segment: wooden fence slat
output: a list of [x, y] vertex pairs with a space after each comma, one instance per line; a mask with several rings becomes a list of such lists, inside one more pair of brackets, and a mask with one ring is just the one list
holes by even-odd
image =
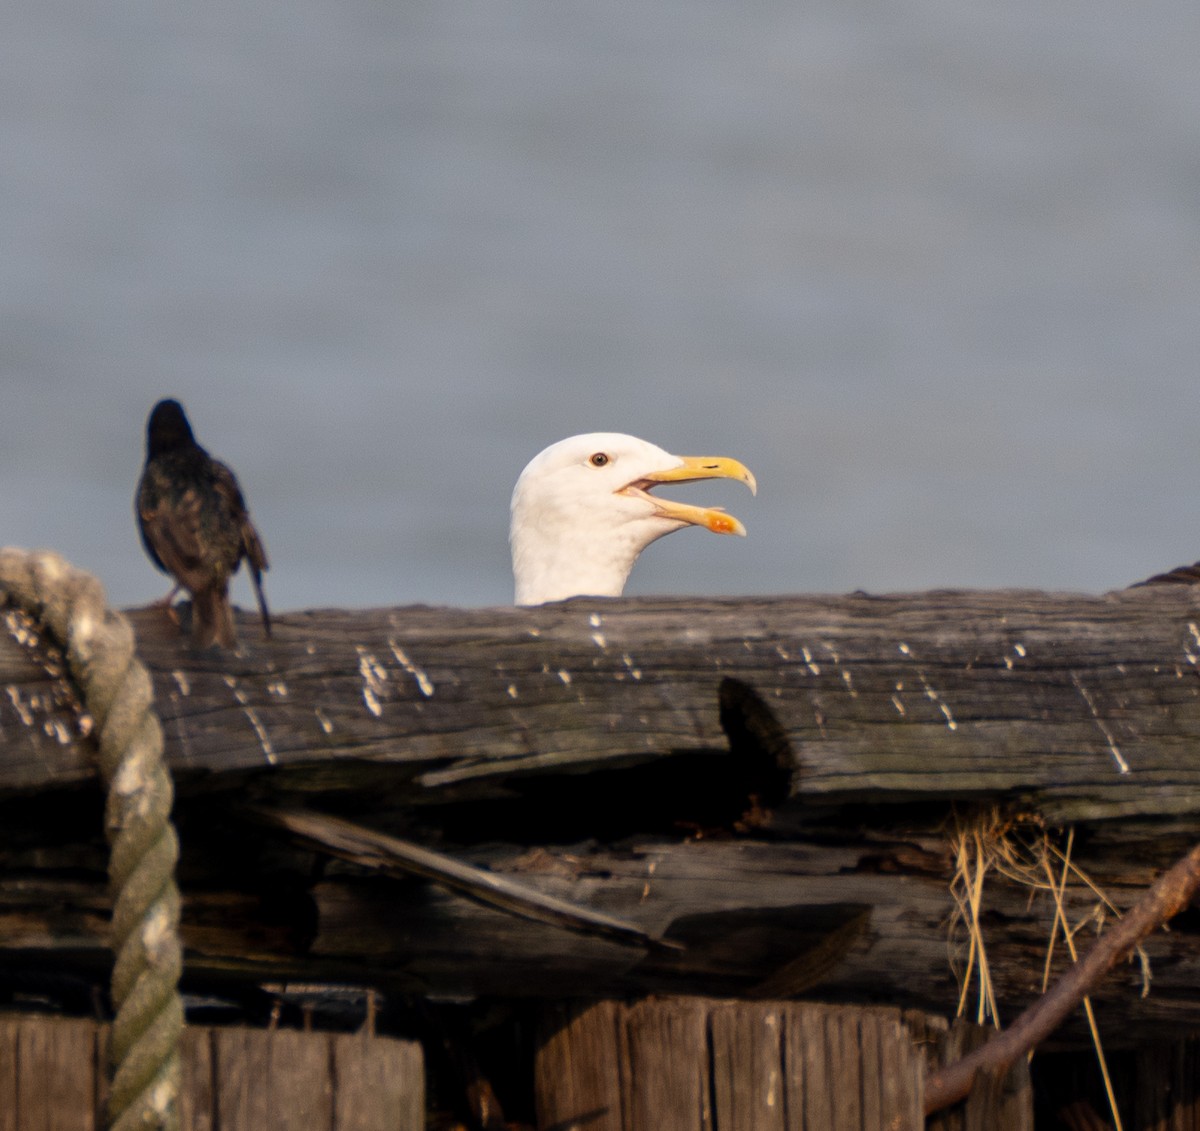
[[856, 1009], [832, 1009], [827, 1010], [825, 1031], [830, 1055], [827, 1061], [830, 1067], [830, 1075], [826, 1085], [832, 1095], [833, 1121], [830, 1131], [860, 1131], [863, 1125], [861, 1104], [862, 1070], [858, 1045], [858, 1018]]
[[332, 1038], [334, 1093], [334, 1114], [333, 1131], [425, 1131], [424, 1067], [420, 1046], [413, 1042], [385, 1041], [348, 1034], [336, 1034]]
[[213, 1035], [211, 1030], [187, 1026], [183, 1032], [180, 1046], [181, 1070], [180, 1117], [181, 1131], [213, 1131], [216, 1126], [215, 1118], [216, 1098], [214, 1091], [214, 1064]]
[[217, 1074], [216, 1097], [216, 1122], [223, 1131], [252, 1131], [268, 1127], [275, 1131], [313, 1131], [332, 1127], [332, 1090], [330, 1055], [327, 1035], [278, 1030], [272, 1032], [233, 1029], [212, 1031]]
[[828, 1048], [826, 1039], [824, 1009], [819, 1006], [790, 1012], [786, 1038], [788, 1055], [796, 1062], [796, 1077], [800, 1080], [799, 1110], [802, 1114], [802, 1121], [794, 1124], [793, 1131], [817, 1131], [822, 1128], [829, 1129], [835, 1127], [831, 1093], [827, 1085], [830, 1075], [827, 1058]]
[[649, 999], [628, 1007], [612, 1001], [584, 1007], [561, 1004], [548, 1011], [546, 1031], [534, 1063], [540, 1126], [585, 1126], [592, 1131], [924, 1131], [923, 1100], [924, 1060], [897, 1009], [820, 1006], [806, 1003], [721, 1001], [699, 998]]
[[[929, 1121], [930, 1130], [945, 1131], [1033, 1131], [1033, 1105], [1028, 1063], [1024, 1058], [1020, 1059], [1004, 1077], [980, 1073], [964, 1104], [953, 1107]], [[990, 1030], [959, 1019], [953, 1024], [939, 1043], [935, 1061], [939, 1065], [953, 1063], [987, 1041]]]
[[622, 1062], [624, 1043], [621, 1038], [624, 1008], [612, 1000], [585, 1005], [557, 1003], [547, 1009], [543, 1022], [543, 1034], [534, 1067], [536, 1108], [539, 1126], [582, 1125], [589, 1131], [623, 1131], [622, 1086]]
[[[423, 1131], [425, 1115], [423, 1054], [417, 1042], [339, 1034], [188, 1026], [180, 1045], [181, 1066], [180, 1131], [380, 1131]], [[98, 1131], [104, 1124], [106, 1057], [110, 1027], [87, 1019], [0, 1014], [0, 1131]]]
[[889, 1127], [897, 1131], [925, 1131], [924, 1100], [925, 1063], [923, 1055], [912, 1035], [896, 1010], [884, 1023], [880, 1046], [879, 1072], [882, 1082], [882, 1111], [890, 1117]]
[[712, 1131], [712, 1115], [709, 1105], [708, 1074], [707, 1012], [703, 1003], [693, 999], [669, 999], [637, 1003], [628, 1010], [625, 1026], [628, 1037], [629, 1073], [626, 1079], [630, 1114], [627, 1131]]
[[880, 1042], [881, 1038], [881, 1018], [873, 1013], [862, 1012], [858, 1018], [858, 1055], [860, 1086], [860, 1126], [865, 1131], [877, 1127], [882, 1128], [886, 1126], [885, 1119]]
[[785, 1091], [781, 1047], [782, 1013], [779, 1008], [758, 1003], [731, 1003], [715, 1006], [710, 1017], [713, 1086], [716, 1114], [716, 1127], [723, 1131], [786, 1131]]
[[3, 1047], [12, 1060], [14, 1071], [0, 1071], [0, 1079], [15, 1083], [12, 1096], [3, 1097], [5, 1107], [11, 1107], [11, 1126], [18, 1131], [95, 1131], [98, 1126], [96, 1108], [96, 1025], [88, 1020], [58, 1019], [48, 1024], [41, 1018], [24, 1017], [13, 1023], [6, 1023]]
[[19, 1131], [17, 1104], [18, 1092], [18, 1023], [15, 1018], [0, 1016], [0, 1131]]
[[271, 1033], [271, 1091], [275, 1114], [273, 1127], [280, 1131], [311, 1131], [333, 1126], [333, 1099], [332, 1054], [328, 1034], [314, 1040], [315, 1034], [283, 1029]]
[[270, 1055], [266, 1033], [239, 1028], [213, 1030], [212, 1054], [215, 1062], [215, 1120], [224, 1131], [240, 1131], [254, 1127], [265, 1127], [271, 1111], [271, 1091], [269, 1087]]

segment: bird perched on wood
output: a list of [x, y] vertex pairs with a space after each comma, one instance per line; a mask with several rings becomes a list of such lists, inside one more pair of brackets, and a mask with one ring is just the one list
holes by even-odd
[[518, 479], [512, 496], [510, 538], [517, 605], [533, 605], [580, 595], [619, 596], [635, 560], [647, 545], [665, 535], [689, 525], [704, 527], [714, 533], [746, 535], [741, 523], [722, 509], [697, 507], [656, 497], [649, 493], [658, 484], [718, 478], [736, 479], [756, 492], [756, 481], [751, 472], [738, 461], [722, 457], [679, 457], [634, 436], [616, 433], [592, 433], [568, 438], [548, 447], [530, 461]]
[[252, 522], [233, 470], [211, 456], [196, 441], [182, 406], [174, 399], [164, 399], [155, 405], [148, 420], [146, 460], [135, 500], [135, 510], [142, 541], [153, 563], [191, 593], [193, 610], [192, 636], [195, 647], [206, 648], [214, 643], [230, 649], [236, 646], [233, 615], [228, 593], [229, 581], [245, 557], [252, 577], [266, 635], [270, 636], [270, 617], [260, 578], [269, 565], [261, 538]]

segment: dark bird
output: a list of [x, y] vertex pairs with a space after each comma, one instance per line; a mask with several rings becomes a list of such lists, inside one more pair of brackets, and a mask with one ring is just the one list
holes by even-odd
[[1200, 584], [1200, 562], [1190, 565], [1184, 565], [1135, 583], [1130, 588], [1161, 584]]
[[215, 643], [230, 649], [236, 646], [233, 615], [228, 593], [229, 580], [246, 558], [257, 596], [266, 635], [270, 636], [270, 617], [260, 578], [269, 565], [263, 543], [251, 520], [234, 472], [225, 464], [211, 457], [196, 441], [182, 406], [174, 399], [165, 399], [156, 404], [148, 419], [146, 460], [134, 504], [142, 542], [155, 565], [191, 593], [193, 610], [192, 636], [195, 647], [206, 648]]

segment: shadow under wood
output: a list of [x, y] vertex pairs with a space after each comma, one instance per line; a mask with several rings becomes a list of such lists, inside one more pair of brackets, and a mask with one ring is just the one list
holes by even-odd
[[438, 827], [448, 839], [464, 844], [500, 839], [531, 845], [572, 843], [588, 839], [609, 843], [644, 834], [718, 836], [756, 830], [769, 822], [770, 812], [788, 799], [793, 772], [792, 750], [784, 730], [758, 694], [743, 682], [726, 677], [719, 686], [720, 721], [729, 741], [729, 748], [680, 752], [615, 769], [593, 769], [585, 773], [551, 773], [507, 779], [507, 798], [456, 803], [422, 809], [419, 819]]
[[863, 904], [845, 903], [734, 910], [685, 916], [672, 922], [663, 938], [683, 945], [682, 952], [650, 953], [637, 965], [634, 976], [651, 975], [653, 984], [665, 990], [766, 999], [799, 996], [828, 979], [842, 963], [851, 947], [868, 933], [871, 908]]

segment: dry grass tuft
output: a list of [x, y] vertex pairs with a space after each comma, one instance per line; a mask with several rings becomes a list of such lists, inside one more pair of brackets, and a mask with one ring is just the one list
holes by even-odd
[[[1075, 938], [1079, 932], [1090, 925], [1099, 936], [1109, 915], [1119, 919], [1120, 913], [1102, 889], [1071, 859], [1075, 832], [1067, 830], [1063, 846], [1036, 816], [1004, 817], [996, 810], [974, 814], [968, 821], [956, 815], [950, 838], [956, 868], [950, 890], [956, 906], [949, 925], [950, 962], [961, 988], [957, 1016], [973, 1014], [975, 1022], [1002, 1027], [990, 972], [981, 920], [985, 907], [985, 881], [989, 875], [1027, 889], [1030, 902], [1047, 894], [1052, 901], [1054, 914], [1046, 950], [1042, 984], [1043, 993], [1049, 983], [1055, 949], [1060, 937], [1074, 963], [1078, 960]], [[1083, 1003], [1109, 1101], [1115, 1131], [1123, 1131], [1091, 1001], [1085, 997]], [[1137, 951], [1143, 974], [1143, 997], [1149, 992], [1150, 974], [1147, 954], [1140, 946]]]

